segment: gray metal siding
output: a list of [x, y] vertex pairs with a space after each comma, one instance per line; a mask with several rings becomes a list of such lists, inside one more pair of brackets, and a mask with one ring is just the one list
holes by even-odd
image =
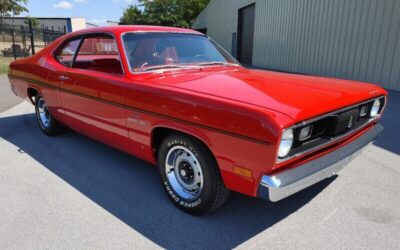
[[232, 33], [237, 31], [237, 9], [256, 2], [256, 17], [254, 45], [253, 65], [269, 69], [357, 80], [378, 84], [389, 89], [400, 90], [400, 0], [260, 0], [256, 1], [242, 0], [213, 0], [198, 18], [194, 26], [207, 26], [208, 34], [230, 52]]

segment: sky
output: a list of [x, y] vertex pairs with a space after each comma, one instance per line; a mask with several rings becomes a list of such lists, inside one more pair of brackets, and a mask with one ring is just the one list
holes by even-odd
[[124, 9], [130, 4], [136, 4], [138, 0], [29, 0], [27, 7], [30, 13], [23, 13], [19, 16], [46, 17], [82, 17], [86, 18], [86, 22], [92, 23], [98, 25], [106, 25], [107, 20], [114, 21], [119, 21]]

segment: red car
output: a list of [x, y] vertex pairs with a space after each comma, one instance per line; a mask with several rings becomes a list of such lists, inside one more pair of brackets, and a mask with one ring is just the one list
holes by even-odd
[[337, 173], [363, 148], [376, 138], [384, 128], [378, 123], [386, 103], [387, 92], [380, 87], [360, 82], [248, 69], [243, 67], [225, 51], [207, 36], [192, 30], [163, 27], [141, 26], [119, 26], [89, 29], [67, 34], [33, 56], [13, 62], [9, 71], [11, 86], [16, 95], [30, 100], [35, 106], [37, 122], [44, 133], [52, 136], [63, 132], [66, 127], [110, 145], [158, 166], [163, 186], [168, 196], [176, 206], [192, 214], [202, 214], [216, 209], [224, 203], [231, 190], [255, 197], [259, 197], [272, 201], [278, 201]]

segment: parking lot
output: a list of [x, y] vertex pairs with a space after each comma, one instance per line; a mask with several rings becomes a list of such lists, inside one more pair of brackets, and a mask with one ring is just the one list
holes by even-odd
[[204, 217], [194, 217], [181, 212], [171, 204], [162, 190], [156, 168], [140, 160], [73, 132], [57, 137], [46, 137], [40, 131], [35, 121], [33, 106], [26, 102], [21, 103], [10, 95], [5, 77], [1, 77], [0, 88], [2, 94], [0, 116], [0, 249], [42, 249], [46, 248], [73, 249], [135, 248], [224, 249], [232, 248], [283, 249], [339, 249], [398, 249], [400, 245], [400, 140], [400, 92], [390, 92], [389, 103], [382, 122], [385, 128], [383, 135], [340, 173], [339, 177], [326, 180], [310, 188], [277, 203], [272, 203], [233, 193], [225, 206], [215, 213]]

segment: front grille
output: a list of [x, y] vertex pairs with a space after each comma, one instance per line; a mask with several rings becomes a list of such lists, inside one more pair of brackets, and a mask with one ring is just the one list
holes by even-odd
[[327, 132], [326, 134], [330, 136], [336, 136], [344, 133], [353, 128], [355, 124], [359, 121], [359, 110], [357, 109], [353, 109], [351, 110], [341, 114], [333, 115], [327, 118], [328, 128]]
[[[293, 146], [288, 156], [280, 161], [284, 161], [302, 154], [328, 144], [363, 127], [374, 119], [369, 117], [369, 114], [375, 99], [342, 109], [314, 119], [309, 120], [300, 124], [293, 126], [294, 138], [295, 138]], [[310, 137], [302, 141], [299, 139], [301, 127], [312, 125], [312, 132]], [[380, 114], [385, 104], [385, 98], [381, 97], [381, 107]]]

